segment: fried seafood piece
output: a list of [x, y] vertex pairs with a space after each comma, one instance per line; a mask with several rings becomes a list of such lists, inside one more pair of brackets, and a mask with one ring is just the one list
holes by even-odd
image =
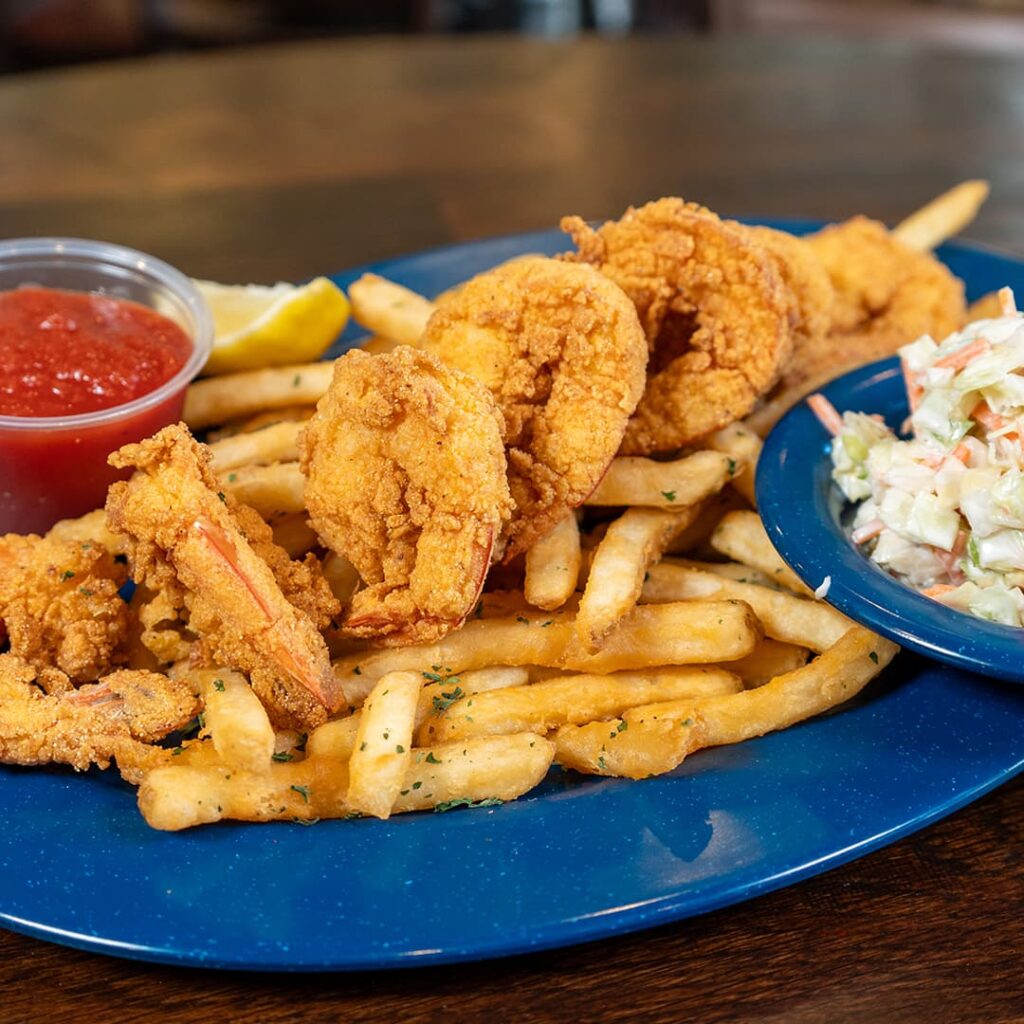
[[927, 333], [940, 341], [962, 325], [965, 313], [964, 284], [931, 254], [915, 251], [894, 238], [881, 223], [859, 216], [807, 236], [806, 241], [828, 272], [836, 292], [830, 334], [816, 351], [810, 351], [788, 376], [787, 384], [795, 383], [794, 375], [809, 379], [831, 366], [838, 372], [891, 354], [899, 347]]
[[509, 484], [515, 508], [507, 533], [506, 563], [527, 549], [591, 494], [619, 448], [627, 424], [643, 391], [647, 358], [645, 339], [632, 303], [616, 284], [590, 267], [537, 256], [507, 263], [474, 278], [438, 302], [419, 347], [482, 382], [489, 389], [503, 415]]
[[469, 375], [445, 366], [434, 356], [405, 346], [390, 353], [373, 355], [355, 349], [337, 360], [331, 385], [300, 439], [301, 463], [307, 478], [305, 497], [313, 526], [329, 548], [351, 561], [367, 586], [353, 595], [343, 624], [346, 632], [392, 645], [435, 641], [460, 625], [477, 602], [502, 526], [512, 513], [498, 410], [489, 392]]
[[808, 351], [813, 351], [830, 330], [836, 295], [830, 276], [814, 250], [805, 239], [780, 230], [759, 225], [746, 228], [751, 237], [774, 257], [783, 282], [789, 289], [794, 300], [791, 318], [793, 342], [793, 352], [785, 364], [784, 379], [789, 367], [800, 362]]
[[176, 583], [188, 612], [188, 629], [202, 640], [202, 652], [220, 664], [243, 670], [277, 724], [284, 728], [309, 728], [325, 720], [327, 711], [338, 709], [343, 698], [330, 666], [326, 645], [311, 617], [288, 601], [267, 562], [258, 555], [240, 527], [230, 498], [219, 492], [209, 466], [209, 452], [192, 438], [183, 424], [168, 427], [139, 444], [125, 446], [110, 457], [113, 466], [138, 470], [130, 480], [112, 485], [106, 507], [112, 529], [128, 536], [133, 573], [138, 582], [155, 591]]
[[199, 710], [199, 701], [187, 683], [151, 672], [119, 670], [94, 683], [60, 693], [48, 693], [37, 669], [22, 658], [9, 654], [0, 655], [0, 763], [30, 765], [62, 763], [83, 771], [93, 764], [106, 768], [113, 757], [126, 763], [146, 762], [150, 744], [187, 724]]
[[771, 387], [792, 350], [791, 315], [794, 301], [780, 274], [775, 258], [740, 225], [723, 221], [706, 208], [675, 198], [664, 198], [639, 208], [629, 208], [620, 220], [606, 223], [595, 231], [579, 217], [564, 217], [561, 224], [579, 249], [565, 258], [594, 266], [623, 289], [635, 305], [651, 352], [646, 389], [625, 434], [620, 454], [639, 455], [681, 447], [748, 414], [761, 394]]
[[127, 570], [98, 541], [67, 541], [34, 535], [22, 536], [12, 534], [0, 537], [0, 633], [6, 630], [11, 652], [39, 669], [56, 667], [76, 682], [92, 681], [123, 660], [123, 646], [129, 632], [129, 609], [118, 593], [128, 577]]

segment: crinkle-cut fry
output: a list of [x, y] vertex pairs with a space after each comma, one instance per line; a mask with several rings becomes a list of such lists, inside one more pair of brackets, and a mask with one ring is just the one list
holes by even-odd
[[641, 778], [673, 770], [689, 754], [700, 748], [735, 743], [781, 729], [822, 713], [853, 697], [892, 660], [898, 648], [892, 643], [856, 625], [814, 660], [757, 688], [729, 695], [654, 703], [629, 709], [617, 721], [563, 727], [555, 733], [556, 758], [563, 766], [592, 774]]
[[811, 654], [807, 647], [775, 640], [769, 637], [764, 637], [750, 654], [738, 660], [722, 664], [720, 668], [733, 672], [741, 678], [748, 689], [762, 685], [775, 677], [794, 670], [806, 664]]
[[804, 583], [780, 557], [769, 539], [761, 519], [755, 512], [739, 510], [727, 513], [722, 519], [711, 536], [711, 544], [717, 551], [738, 562], [752, 566], [793, 592], [803, 596], [813, 596], [813, 590]]
[[403, 286], [372, 273], [366, 273], [348, 288], [353, 319], [376, 335], [404, 344], [413, 345], [417, 344], [434, 309], [434, 304], [423, 296]]
[[279, 463], [265, 466], [248, 466], [223, 474], [218, 478], [225, 493], [230, 493], [239, 501], [250, 506], [266, 519], [276, 516], [303, 512], [305, 508], [305, 479], [297, 463]]
[[64, 542], [69, 541], [81, 544], [96, 544], [107, 549], [112, 554], [117, 555], [124, 554], [127, 549], [127, 538], [110, 530], [107, 524], [105, 509], [100, 508], [74, 519], [63, 519], [53, 525], [46, 535], [50, 539]]
[[[425, 683], [420, 692], [414, 726], [419, 727], [432, 713], [465, 695], [471, 695], [493, 689], [526, 685], [529, 681], [528, 669], [520, 667], [491, 667], [462, 673], [447, 680]], [[346, 717], [332, 720], [315, 729], [308, 737], [306, 751], [309, 756], [324, 756], [347, 760], [356, 746], [356, 737], [362, 717], [362, 710], [357, 710]], [[430, 679], [439, 674], [433, 671], [423, 677]]]
[[293, 513], [276, 519], [271, 523], [274, 543], [283, 548], [292, 559], [300, 559], [319, 543], [318, 537], [309, 524], [306, 515], [302, 513]]
[[644, 586], [642, 601], [648, 602], [732, 599], [745, 602], [751, 607], [769, 637], [821, 652], [837, 641], [854, 623], [823, 602], [798, 597], [790, 593], [746, 583], [663, 560], [649, 570], [649, 577]]
[[208, 446], [212, 456], [211, 468], [217, 473], [223, 473], [250, 465], [265, 465], [280, 462], [293, 462], [298, 460], [298, 437], [304, 427], [302, 422], [277, 422], [254, 432], [242, 433], [213, 442]]
[[333, 373], [333, 361], [319, 362], [254, 370], [203, 379], [191, 385], [187, 391], [182, 418], [192, 430], [201, 429], [271, 409], [316, 403], [328, 389]]
[[384, 675], [366, 698], [349, 763], [349, 784], [346, 796], [348, 806], [359, 813], [385, 819], [389, 817], [411, 760], [412, 738], [418, 701], [423, 682], [422, 674], [411, 672], [394, 672]]
[[702, 442], [709, 448], [723, 453], [735, 460], [737, 469], [730, 481], [731, 487], [741, 494], [753, 507], [757, 507], [755, 488], [756, 468], [763, 444], [758, 435], [740, 423], [734, 423], [707, 436]]
[[988, 181], [975, 179], [962, 182], [931, 200], [898, 224], [891, 233], [894, 238], [911, 248], [923, 252], [930, 251], [946, 240], [956, 235], [975, 219], [978, 211], [988, 196], [990, 189]]
[[418, 743], [450, 742], [466, 737], [531, 731], [543, 734], [567, 724], [579, 724], [611, 718], [634, 706], [660, 701], [737, 692], [743, 688], [738, 675], [715, 668], [701, 666], [671, 673], [622, 673], [615, 675], [571, 675], [517, 687], [501, 689], [462, 698], [442, 705], [426, 718], [416, 734]]
[[225, 766], [252, 772], [261, 772], [269, 769], [275, 749], [275, 734], [266, 711], [244, 676], [237, 672], [224, 669], [198, 670], [190, 675], [190, 680], [200, 693], [204, 706], [205, 729], [212, 738], [214, 749]]
[[[359, 816], [345, 801], [350, 778], [348, 762], [327, 757], [310, 757], [300, 762], [272, 764], [270, 772], [257, 774], [216, 767], [174, 765], [155, 769], [144, 777], [137, 796], [140, 809], [149, 826], [170, 832], [222, 820], [312, 822], [321, 819]], [[514, 800], [535, 787], [544, 778], [553, 758], [554, 744], [532, 732], [517, 735], [482, 737], [414, 751], [392, 813]]]
[[659, 461], [647, 458], [618, 456], [612, 461], [603, 479], [584, 504], [591, 506], [645, 506], [670, 509], [692, 506], [722, 489], [732, 476], [741, 469], [735, 459], [723, 453], [703, 450], [674, 461]]
[[532, 606], [546, 610], [554, 610], [563, 606], [574, 593], [579, 574], [581, 558], [580, 537], [575, 513], [571, 512], [546, 535], [536, 542], [526, 551], [524, 589], [526, 601]]
[[348, 559], [341, 555], [331, 551], [325, 558], [322, 564], [322, 572], [334, 596], [343, 604], [348, 603], [361, 581], [359, 573]]
[[667, 665], [703, 664], [734, 660], [750, 652], [762, 635], [762, 627], [748, 605], [728, 597], [722, 600], [652, 604], [634, 609], [608, 638], [602, 650], [592, 655], [580, 650], [574, 642], [574, 625], [571, 616], [557, 613], [470, 622], [435, 644], [365, 652], [337, 659], [334, 669], [350, 706], [359, 706], [383, 673], [399, 670], [424, 671], [435, 665], [442, 665], [446, 674], [456, 674], [470, 669], [494, 665], [539, 665], [597, 674]]
[[585, 651], [595, 652], [617, 623], [635, 607], [641, 593], [647, 568], [660, 557], [674, 536], [687, 527], [698, 517], [700, 506], [696, 505], [678, 512], [639, 507], [628, 509], [610, 525], [604, 537], [591, 555], [585, 590], [580, 601], [575, 623], [577, 639]]

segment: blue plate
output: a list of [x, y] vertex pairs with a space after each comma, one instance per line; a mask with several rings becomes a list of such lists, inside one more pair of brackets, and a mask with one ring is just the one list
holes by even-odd
[[[138, 959], [208, 967], [284, 971], [365, 969], [423, 965], [513, 954], [599, 938], [709, 911], [779, 888], [852, 859], [936, 820], [984, 793], [1024, 768], [1024, 691], [905, 654], [853, 704], [829, 716], [742, 745], [697, 753], [671, 775], [640, 782], [588, 779], [555, 770], [540, 788], [520, 801], [494, 808], [402, 816], [390, 821], [327, 821], [316, 826], [222, 824], [175, 835], [148, 830], [135, 809], [133, 792], [109, 772], [77, 777], [65, 770], [0, 769], [0, 923], [17, 931], [78, 947]], [[378, 264], [372, 269], [431, 294], [518, 252], [560, 252], [566, 241], [555, 231], [464, 245]], [[1000, 257], [952, 246], [947, 253], [978, 291], [1003, 283], [1008, 275], [983, 272]], [[369, 267], [337, 277], [343, 285]]]

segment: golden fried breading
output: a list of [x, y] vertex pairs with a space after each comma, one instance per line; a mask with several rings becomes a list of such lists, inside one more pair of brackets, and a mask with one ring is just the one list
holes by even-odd
[[962, 325], [965, 313], [964, 284], [932, 255], [913, 250], [891, 236], [883, 224], [860, 215], [805, 238], [828, 272], [836, 292], [830, 335], [787, 375], [787, 384], [816, 376], [820, 370], [831, 367], [836, 372], [890, 355], [899, 347], [927, 333], [939, 341]]
[[215, 662], [245, 671], [273, 718], [283, 727], [309, 728], [323, 721], [343, 700], [324, 641], [310, 617], [287, 601], [266, 562], [255, 553], [232, 515], [229, 498], [219, 491], [209, 467], [209, 454], [181, 424], [166, 428], [142, 443], [126, 446], [110, 457], [112, 465], [140, 470], [128, 481], [112, 485], [106, 506], [112, 529], [128, 536], [134, 575], [143, 584], [159, 591], [169, 566], [184, 591], [189, 614], [188, 630], [200, 636]]
[[803, 359], [807, 351], [818, 345], [831, 328], [835, 291], [828, 273], [811, 246], [803, 239], [782, 231], [764, 226], [751, 226], [746, 229], [756, 242], [765, 247], [775, 259], [783, 281], [792, 294], [794, 301], [792, 330], [793, 338], [793, 352], [786, 363], [786, 367]]
[[129, 610], [118, 591], [128, 578], [126, 569], [100, 543], [58, 540], [34, 535], [22, 536], [11, 534], [0, 538], [0, 619], [9, 639], [11, 653], [40, 669], [53, 665], [77, 682], [92, 681], [122, 660], [122, 646], [129, 632]]
[[62, 763], [83, 771], [93, 764], [107, 768], [112, 757], [142, 756], [137, 749], [183, 727], [199, 711], [199, 702], [187, 683], [149, 672], [121, 670], [73, 692], [47, 694], [42, 688], [37, 670], [24, 660], [9, 654], [0, 655], [0, 763], [30, 765]]
[[460, 625], [477, 601], [502, 524], [508, 520], [511, 510], [499, 413], [489, 392], [470, 376], [444, 366], [435, 356], [402, 346], [391, 353], [372, 355], [355, 349], [336, 361], [332, 384], [300, 439], [303, 469], [308, 477], [305, 494], [313, 526], [330, 549], [348, 558], [368, 586], [354, 595], [344, 621], [344, 631], [390, 644], [431, 642]]
[[726, 223], [704, 207], [671, 197], [627, 210], [621, 219], [592, 230], [580, 217], [563, 217], [562, 228], [571, 235], [579, 251], [565, 258], [593, 265], [625, 291], [636, 307], [651, 352], [646, 390], [627, 429], [621, 454], [640, 455], [681, 447], [748, 414], [759, 396], [771, 387], [792, 350], [790, 316], [793, 299], [769, 253], [741, 225]]
[[504, 416], [509, 485], [515, 508], [509, 528], [505, 562], [523, 552], [591, 494], [619, 448], [626, 426], [643, 390], [647, 357], [645, 341], [634, 307], [619, 287], [590, 267], [534, 256], [505, 264], [474, 278], [438, 302], [420, 343], [422, 349], [476, 378], [490, 390]]

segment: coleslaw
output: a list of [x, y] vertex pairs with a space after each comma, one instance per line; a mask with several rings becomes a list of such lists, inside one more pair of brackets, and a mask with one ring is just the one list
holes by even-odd
[[939, 343], [927, 335], [899, 350], [911, 414], [902, 429], [910, 437], [899, 437], [879, 416], [855, 412], [838, 413], [822, 395], [812, 395], [807, 402], [831, 434], [832, 477], [848, 500], [858, 504], [850, 536], [884, 570], [926, 596], [983, 619], [1015, 626], [1024, 625], [1024, 316], [1018, 313], [1010, 289], [999, 292], [1003, 316], [970, 324]]

